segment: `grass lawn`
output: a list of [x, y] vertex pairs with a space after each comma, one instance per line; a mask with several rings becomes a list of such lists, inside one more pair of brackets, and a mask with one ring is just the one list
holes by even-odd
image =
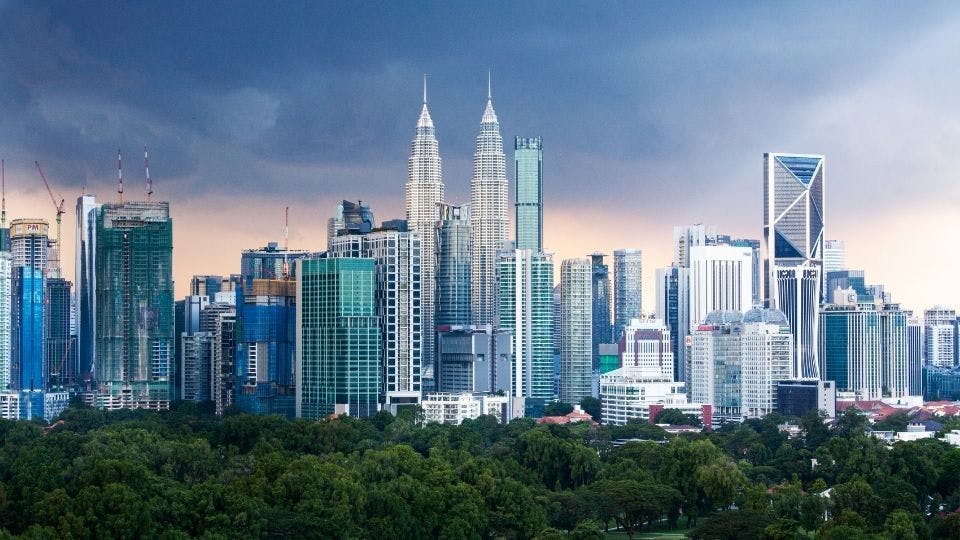
[[[677, 529], [671, 530], [664, 529], [660, 531], [647, 532], [646, 531], [633, 534], [635, 540], [679, 540], [687, 538], [686, 535], [691, 529], [679, 527]], [[608, 531], [605, 538], [620, 540], [629, 538], [626, 532], [622, 531]]]

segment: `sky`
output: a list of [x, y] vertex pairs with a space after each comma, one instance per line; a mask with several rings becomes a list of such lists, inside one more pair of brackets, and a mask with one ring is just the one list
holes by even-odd
[[866, 270], [867, 282], [880, 283], [908, 308], [921, 310], [938, 303], [960, 308], [958, 232], [960, 228], [960, 71], [960, 5], [953, 3], [840, 2], [350, 2], [0, 2], [0, 154], [5, 160], [7, 217], [55, 217], [33, 162], [39, 160], [59, 197], [68, 200], [63, 232], [65, 276], [72, 278], [76, 196], [86, 191], [105, 201], [116, 201], [116, 150], [124, 151], [125, 198], [144, 198], [142, 147], [148, 145], [155, 200], [169, 200], [174, 221], [174, 274], [178, 295], [185, 295], [190, 275], [239, 272], [239, 251], [282, 240], [284, 207], [290, 206], [290, 248], [325, 249], [325, 223], [340, 199], [368, 201], [379, 220], [403, 217], [403, 185], [426, 73], [431, 113], [437, 129], [448, 203], [468, 203], [474, 144], [485, 102], [488, 69], [492, 73], [494, 105], [500, 119], [511, 185], [513, 136], [543, 136], [545, 247], [559, 261], [630, 246], [644, 251], [644, 310], [654, 310], [654, 269], [671, 263], [672, 226], [699, 222], [716, 225], [722, 233], [755, 239], [762, 236], [762, 156], [764, 152], [818, 153], [826, 156], [826, 237], [846, 241], [848, 267]]

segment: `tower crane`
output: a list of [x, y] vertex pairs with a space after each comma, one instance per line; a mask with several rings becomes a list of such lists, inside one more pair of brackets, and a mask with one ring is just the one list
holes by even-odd
[[35, 161], [36, 166], [55, 208], [56, 214], [56, 253], [57, 257], [54, 268], [55, 277], [61, 277], [60, 252], [62, 248], [61, 241], [61, 226], [62, 216], [65, 212], [64, 207], [65, 201], [62, 197], [58, 202], [38, 161]]

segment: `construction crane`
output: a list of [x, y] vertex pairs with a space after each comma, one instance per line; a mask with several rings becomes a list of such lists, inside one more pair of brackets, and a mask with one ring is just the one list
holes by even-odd
[[0, 160], [0, 228], [6, 228], [6, 220], [5, 197], [5, 160]]
[[61, 245], [61, 226], [62, 216], [65, 212], [64, 207], [65, 201], [62, 197], [58, 202], [38, 161], [35, 161], [36, 166], [55, 208], [56, 214], [56, 254], [57, 258], [55, 262], [54, 271], [57, 278], [61, 277], [60, 255]]
[[289, 246], [288, 248], [289, 233], [289, 205], [285, 209], [284, 243], [283, 275], [283, 279], [285, 280], [289, 278], [288, 260]]

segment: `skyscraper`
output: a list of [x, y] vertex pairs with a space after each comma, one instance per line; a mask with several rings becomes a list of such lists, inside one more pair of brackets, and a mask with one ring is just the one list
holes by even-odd
[[437, 302], [436, 325], [471, 325], [471, 319], [471, 246], [470, 209], [469, 205], [457, 206], [442, 204], [440, 208], [440, 219], [436, 232], [437, 265], [436, 290]]
[[674, 227], [674, 259], [673, 264], [678, 267], [689, 267], [690, 261], [689, 257], [691, 248], [695, 246], [715, 245], [717, 237], [717, 229], [715, 225], [705, 225], [699, 223], [692, 225]]
[[599, 344], [612, 342], [611, 307], [611, 289], [608, 265], [604, 263], [604, 254], [594, 252], [591, 256], [592, 276], [592, 291], [593, 345], [592, 349], [593, 357], [593, 371], [599, 370]]
[[689, 269], [685, 267], [672, 266], [667, 268], [661, 268], [656, 270], [656, 316], [669, 329], [671, 337], [671, 347], [674, 357], [674, 365], [673, 372], [675, 381], [687, 381], [688, 363], [686, 340], [689, 330]]
[[70, 331], [71, 305], [71, 283], [63, 278], [47, 278], [45, 283], [44, 344], [44, 364], [46, 371], [45, 377], [50, 388], [69, 389], [75, 384], [78, 374], [78, 370], [74, 360], [75, 356], [72, 352]]
[[[553, 398], [552, 367], [553, 288], [553, 265], [550, 255], [524, 250], [503, 250], [498, 261], [497, 272], [500, 328], [513, 333], [513, 365], [510, 374], [510, 386], [512, 396], [525, 399], [525, 408], [527, 416], [540, 416], [545, 403]], [[498, 380], [496, 384], [500, 386], [503, 381]]]
[[337, 205], [335, 215], [328, 220], [327, 243], [328, 250], [331, 243], [332, 239], [343, 232], [364, 234], [372, 231], [376, 227], [374, 215], [368, 204], [364, 204], [361, 200], [355, 203], [343, 199], [343, 201]]
[[80, 373], [89, 376], [93, 370], [95, 355], [95, 315], [96, 309], [95, 278], [95, 246], [97, 217], [100, 207], [93, 195], [83, 195], [77, 199], [76, 209], [77, 219], [75, 261], [75, 288], [74, 286], [76, 317], [77, 353]]
[[423, 353], [427, 336], [424, 332], [422, 309], [424, 304], [422, 274], [415, 271], [418, 263], [422, 265], [422, 237], [419, 233], [390, 230], [379, 230], [365, 235], [342, 235], [335, 238], [328, 255], [337, 258], [359, 257], [373, 259], [375, 263], [375, 312], [380, 324], [380, 356], [382, 360], [382, 389], [384, 393], [383, 403], [395, 413], [398, 406], [419, 404], [423, 388]]
[[883, 369], [879, 314], [874, 306], [870, 304], [857, 305], [855, 299], [850, 304], [830, 304], [825, 306], [821, 312], [820, 354], [823, 365], [823, 379], [836, 381], [838, 391], [854, 392], [858, 400], [875, 400], [883, 397]]
[[530, 249], [537, 253], [543, 251], [543, 227], [542, 182], [543, 171], [542, 156], [542, 142], [540, 137], [526, 138], [517, 136], [515, 140], [516, 215], [515, 225], [516, 229], [516, 249]]
[[172, 397], [174, 376], [171, 357], [174, 350], [174, 312], [172, 269], [172, 223], [167, 202], [104, 203], [97, 216], [95, 244], [96, 322], [96, 364], [95, 369], [99, 401], [102, 406], [140, 408], [167, 408]]
[[236, 383], [235, 400], [242, 411], [254, 414], [277, 414], [293, 418], [295, 411], [294, 400], [295, 396], [294, 379], [296, 282], [292, 280], [271, 280], [255, 279], [251, 290], [244, 291], [243, 297], [238, 298], [235, 333], [236, 349]]
[[11, 334], [12, 274], [12, 255], [6, 251], [0, 251], [0, 394], [11, 387]]
[[778, 310], [755, 308], [746, 312], [743, 317], [743, 328], [741, 334], [741, 360], [742, 414], [748, 418], [759, 418], [777, 410], [778, 384], [782, 381], [790, 380], [792, 376], [793, 362], [793, 342], [786, 316]]
[[815, 378], [819, 377], [818, 346], [818, 310], [820, 302], [823, 259], [825, 174], [824, 169], [825, 156], [775, 153], [764, 153], [764, 237], [766, 250], [765, 273], [765, 297], [770, 308], [780, 309], [787, 317], [795, 340], [797, 378]]
[[505, 169], [505, 158], [498, 120], [493, 107], [489, 80], [487, 102], [481, 121], [480, 131], [476, 139], [473, 176], [471, 184], [472, 268], [472, 291], [473, 325], [482, 325], [494, 323], [497, 307], [497, 287], [496, 283], [498, 254], [507, 238], [508, 217], [507, 213], [508, 187]]
[[717, 310], [744, 311], [752, 307], [752, 253], [750, 248], [721, 245], [698, 246], [691, 247], [689, 257], [690, 271], [689, 318], [690, 330], [701, 324], [708, 314]]
[[444, 200], [444, 185], [442, 180], [441, 161], [434, 126], [427, 105], [426, 77], [424, 80], [423, 105], [417, 124], [415, 136], [411, 144], [411, 152], [408, 162], [408, 180], [405, 187], [406, 219], [410, 231], [420, 236], [420, 267], [421, 299], [420, 316], [422, 343], [423, 377], [432, 383], [434, 376], [435, 321], [436, 255], [436, 227], [440, 217], [440, 205]]
[[[269, 242], [264, 248], [245, 250], [241, 252], [241, 268], [240, 285], [245, 292], [251, 290], [255, 279], [282, 279], [295, 277], [295, 260], [305, 257], [309, 254], [303, 250], [286, 249], [279, 246], [277, 242]], [[284, 267], [286, 267], [287, 276], [284, 276]]]
[[593, 396], [592, 379], [592, 300], [591, 287], [592, 271], [591, 262], [586, 259], [567, 259], [561, 263], [561, 320], [560, 401], [577, 405], [583, 397]]
[[955, 357], [956, 311], [942, 306], [936, 306], [924, 311], [925, 356], [927, 364], [939, 367], [953, 367], [956, 362]]
[[377, 411], [381, 385], [379, 325], [375, 313], [375, 264], [373, 259], [308, 258], [297, 261], [296, 410], [296, 417], [318, 419], [336, 413], [344, 413], [359, 417], [373, 416]]
[[629, 324], [631, 320], [642, 316], [642, 252], [638, 249], [621, 249], [614, 251], [614, 319], [613, 342], [619, 341], [622, 335], [623, 329]]
[[923, 396], [923, 350], [924, 344], [922, 339], [923, 333], [923, 324], [920, 318], [913, 316], [908, 316], [907, 325], [908, 380], [909, 382], [909, 395], [914, 396]]
[[715, 311], [708, 314], [705, 319], [693, 332], [691, 336], [690, 369], [690, 398], [692, 402], [712, 404], [717, 418], [738, 421], [742, 420], [742, 363], [740, 334], [742, 329], [742, 314], [737, 311]]
[[10, 245], [12, 257], [11, 298], [11, 385], [14, 389], [28, 391], [46, 391], [47, 375], [44, 368], [45, 352], [45, 298], [48, 237], [48, 224], [45, 220], [17, 219], [10, 223]]

